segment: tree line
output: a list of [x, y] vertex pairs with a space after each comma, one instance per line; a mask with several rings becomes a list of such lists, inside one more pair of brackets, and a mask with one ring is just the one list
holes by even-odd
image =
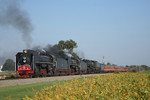
[[150, 67], [146, 65], [129, 65], [131, 66], [127, 65], [124, 67], [131, 68], [132, 68], [134, 72], [139, 72], [147, 70], [150, 70]]
[[[146, 65], [127, 65], [124, 67], [133, 69], [134, 72], [138, 72], [148, 70], [150, 70], [150, 67]], [[106, 65], [111, 66], [118, 66], [116, 64], [112, 64], [109, 62], [108, 61]]]

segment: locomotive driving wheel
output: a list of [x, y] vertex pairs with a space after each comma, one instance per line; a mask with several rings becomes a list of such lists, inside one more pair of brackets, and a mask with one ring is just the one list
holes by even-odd
[[46, 73], [46, 69], [41, 69], [40, 72], [40, 76], [42, 77], [46, 77], [47, 71]]

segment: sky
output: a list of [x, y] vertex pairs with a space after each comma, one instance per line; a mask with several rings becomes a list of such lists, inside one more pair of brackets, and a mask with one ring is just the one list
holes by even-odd
[[[150, 5], [150, 0], [22, 0], [20, 3], [20, 9], [26, 12], [33, 26], [33, 31], [31, 32], [32, 42], [30, 42], [31, 48], [37, 45], [44, 46], [48, 44], [53, 44], [51, 45], [57, 44], [59, 40], [67, 40], [71, 39], [78, 43], [78, 48], [74, 50], [82, 57], [88, 59], [96, 60], [102, 63], [102, 57], [105, 56], [105, 62], [109, 62], [115, 64], [123, 66], [128, 65], [146, 65], [150, 66]], [[27, 48], [19, 31], [12, 27], [4, 27], [0, 26], [0, 57], [11, 58], [15, 59], [15, 54], [20, 51]]]

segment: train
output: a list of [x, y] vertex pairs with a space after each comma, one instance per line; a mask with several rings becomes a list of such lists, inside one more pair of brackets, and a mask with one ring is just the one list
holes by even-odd
[[23, 52], [18, 52], [16, 55], [16, 62], [15, 67], [16, 73], [18, 73], [20, 78], [38, 77], [54, 76], [63, 75], [71, 75], [88, 74], [98, 73], [107, 72], [122, 72], [131, 71], [131, 69], [129, 68], [120, 67], [116, 66], [109, 66], [98, 62], [98, 61], [86, 59], [82, 59], [82, 60], [75, 58], [71, 56], [61, 57], [57, 57], [51, 54], [38, 52], [39, 51], [32, 50], [26, 49], [28, 50], [23, 50]]

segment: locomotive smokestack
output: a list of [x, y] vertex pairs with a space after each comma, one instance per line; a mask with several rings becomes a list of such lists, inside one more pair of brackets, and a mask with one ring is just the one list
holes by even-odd
[[21, 9], [20, 6], [20, 2], [17, 0], [0, 0], [0, 25], [4, 27], [8, 27], [11, 26], [16, 29], [20, 31], [22, 36], [22, 38], [25, 43], [27, 47], [28, 48], [29, 48], [32, 41], [31, 35], [30, 33], [32, 32], [33, 28], [29, 18], [26, 12]]

